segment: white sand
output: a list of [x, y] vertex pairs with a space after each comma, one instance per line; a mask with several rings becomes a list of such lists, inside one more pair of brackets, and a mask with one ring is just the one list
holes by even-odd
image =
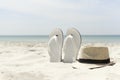
[[[116, 63], [114, 66], [108, 66], [91, 70], [88, 68], [93, 67], [93, 65], [91, 64], [84, 64], [76, 62], [77, 63], [62, 63], [64, 62], [56, 63], [50, 63], [49, 60], [49, 56], [47, 50], [47, 43], [31, 42], [0, 42], [0, 80], [120, 80], [120, 43], [103, 43], [91, 44], [94, 45], [98, 45], [98, 44], [109, 47], [109, 51], [111, 59], [112, 60]], [[86, 45], [90, 45], [88, 44], [83, 44]]]

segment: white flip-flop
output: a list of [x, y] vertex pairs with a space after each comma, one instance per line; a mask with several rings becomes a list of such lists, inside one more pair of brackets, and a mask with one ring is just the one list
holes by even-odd
[[74, 28], [70, 28], [70, 30], [69, 28], [66, 34], [66, 37], [63, 44], [63, 48], [64, 60], [65, 63], [71, 63], [75, 61], [76, 61], [78, 55], [82, 40], [81, 36], [79, 32], [79, 31]]
[[50, 38], [48, 42], [48, 51], [50, 58], [50, 62], [61, 62], [62, 60], [62, 53], [63, 39], [63, 33], [61, 29], [57, 28], [55, 29], [50, 33], [49, 38]]

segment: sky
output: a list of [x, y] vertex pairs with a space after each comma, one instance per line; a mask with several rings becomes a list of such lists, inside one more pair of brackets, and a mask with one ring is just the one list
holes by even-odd
[[63, 30], [64, 34], [66, 33], [67, 29], [73, 27], [79, 30], [82, 35], [120, 35], [120, 0], [0, 0], [0, 35], [47, 35], [55, 28], [60, 28]]

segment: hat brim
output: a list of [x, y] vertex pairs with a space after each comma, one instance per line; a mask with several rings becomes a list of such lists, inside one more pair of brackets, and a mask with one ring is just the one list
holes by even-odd
[[100, 64], [96, 63], [83, 63], [78, 61], [75, 63], [74, 63], [72, 67], [75, 69], [80, 69], [78, 68], [85, 69], [90, 69], [90, 70], [102, 68], [109, 66], [113, 66], [115, 63], [115, 61], [113, 59], [109, 59], [112, 60], [108, 63], [98, 63]]

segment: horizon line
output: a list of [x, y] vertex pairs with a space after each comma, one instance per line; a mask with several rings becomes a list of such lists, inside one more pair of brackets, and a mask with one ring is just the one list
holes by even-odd
[[[120, 34], [101, 34], [103, 35], [99, 34], [94, 34], [96, 35], [90, 34], [84, 34], [80, 36], [120, 36]], [[46, 34], [47, 35], [0, 35], [0, 37], [5, 36], [50, 36]], [[65, 36], [65, 35], [64, 34], [64, 36]]]

